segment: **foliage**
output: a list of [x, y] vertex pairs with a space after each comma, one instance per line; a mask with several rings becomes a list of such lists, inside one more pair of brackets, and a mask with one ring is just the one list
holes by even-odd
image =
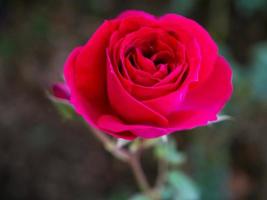
[[266, 73], [267, 67], [267, 42], [263, 43], [262, 43], [255, 46], [253, 50], [253, 59], [251, 65], [251, 69], [253, 69], [251, 77], [252, 85], [254, 89], [253, 90], [253, 96], [257, 98], [257, 99], [266, 100], [267, 98], [267, 77]]
[[177, 170], [175, 171], [170, 171], [167, 176], [167, 186], [162, 190], [163, 199], [180, 200], [199, 200], [200, 198], [199, 192], [194, 182], [184, 173], [181, 171]]
[[265, 0], [254, 0], [253, 3], [249, 0], [236, 0], [235, 2], [237, 6], [240, 10], [244, 14], [248, 16], [252, 16], [250, 15], [254, 14], [259, 11], [263, 11], [264, 12], [267, 8], [267, 1]]
[[64, 101], [61, 100], [56, 98], [57, 97], [53, 97], [49, 95], [49, 97], [52, 101], [53, 105], [55, 106], [59, 113], [64, 119], [68, 120], [75, 119], [77, 118], [77, 114], [75, 112], [73, 108], [68, 102]]
[[159, 159], [164, 160], [170, 164], [173, 165], [180, 165], [184, 163], [185, 159], [185, 155], [182, 153], [178, 151], [177, 151], [175, 142], [172, 140], [168, 142], [161, 142], [157, 145], [155, 146], [154, 151], [155, 154]]

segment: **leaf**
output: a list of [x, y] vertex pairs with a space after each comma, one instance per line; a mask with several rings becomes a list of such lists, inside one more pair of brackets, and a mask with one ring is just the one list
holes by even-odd
[[174, 188], [168, 185], [164, 185], [166, 186], [162, 187], [160, 193], [161, 193], [161, 197], [163, 200], [167, 199], [165, 200], [169, 200], [173, 199], [174, 195], [175, 197], [175, 189], [172, 189]]
[[48, 95], [49, 98], [60, 114], [61, 116], [62, 114], [63, 118], [68, 119], [74, 119], [78, 116], [77, 115], [74, 110], [73, 108], [68, 102], [61, 99], [55, 98], [54, 96]]
[[267, 77], [266, 73], [267, 69], [267, 53], [266, 55], [267, 49], [267, 42], [263, 43], [262, 43], [254, 47], [253, 54], [253, 60], [251, 69], [252, 68], [253, 69], [251, 78], [254, 96], [258, 98], [259, 99], [263, 100], [267, 99]]
[[171, 171], [168, 175], [168, 181], [175, 191], [174, 194], [175, 194], [174, 199], [181, 200], [196, 200], [200, 199], [200, 195], [199, 191], [193, 181], [185, 174], [180, 171]]
[[159, 159], [163, 159], [165, 160], [169, 163], [175, 165], [179, 165], [185, 162], [185, 155], [177, 151], [175, 144], [173, 141], [171, 141], [168, 143], [163, 142], [159, 144], [155, 147], [155, 152], [154, 152], [157, 158], [158, 157]]
[[238, 0], [234, 1], [237, 7], [241, 11], [240, 13], [247, 16], [250, 16], [256, 12], [260, 11], [264, 11], [267, 7], [267, 1], [265, 0], [254, 0], [253, 2], [250, 0]]
[[150, 199], [144, 195], [140, 194], [136, 194], [138, 195], [134, 195], [134, 196], [129, 199], [131, 200], [152, 200]]
[[186, 15], [190, 13], [194, 7], [195, 3], [194, 1], [196, 0], [171, 0], [170, 5], [170, 10], [173, 10], [175, 12], [182, 13], [180, 14]]

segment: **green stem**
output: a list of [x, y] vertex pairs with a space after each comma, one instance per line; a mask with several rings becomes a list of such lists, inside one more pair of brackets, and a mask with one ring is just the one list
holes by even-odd
[[155, 187], [156, 189], [160, 189], [164, 183], [165, 182], [166, 174], [168, 170], [168, 163], [163, 159], [158, 159], [158, 175], [156, 180]]
[[164, 183], [164, 179], [167, 168], [167, 163], [165, 163], [165, 161], [160, 160], [159, 163], [159, 172], [156, 182], [155, 189], [150, 186], [146, 176], [141, 165], [140, 158], [140, 153], [142, 152], [143, 148], [143, 142], [141, 142], [139, 148], [135, 151], [130, 151], [122, 148], [118, 148], [115, 143], [109, 136], [104, 134], [101, 131], [91, 128], [92, 132], [96, 137], [98, 139], [102, 142], [107, 150], [115, 157], [123, 161], [128, 163], [130, 165], [137, 182], [140, 189], [147, 197], [153, 200], [157, 200], [160, 199], [159, 191], [158, 191]]
[[125, 162], [129, 162], [127, 161], [130, 160], [130, 153], [127, 151], [121, 148], [117, 148], [116, 145], [112, 139], [110, 139], [110, 137], [104, 134], [100, 131], [96, 129], [91, 128], [93, 134], [102, 142], [106, 149], [108, 151], [115, 157]]
[[144, 172], [141, 166], [140, 159], [138, 154], [135, 153], [130, 156], [130, 158], [129, 163], [135, 176], [137, 182], [141, 190], [146, 194], [148, 194], [151, 189], [148, 182]]

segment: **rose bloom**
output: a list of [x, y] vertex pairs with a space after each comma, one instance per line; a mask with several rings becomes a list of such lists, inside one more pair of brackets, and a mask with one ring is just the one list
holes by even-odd
[[175, 14], [169, 14], [159, 17], [140, 11], [126, 11], [114, 19], [106, 20], [97, 30], [85, 45], [77, 47], [70, 54], [65, 64], [64, 70], [65, 86], [54, 86], [54, 96], [67, 99], [75, 109], [90, 125], [116, 137], [131, 140], [137, 137], [146, 138], [153, 138], [163, 136], [175, 131], [190, 129], [200, 126], [207, 125], [209, 121], [217, 120], [217, 115], [229, 99], [232, 93], [232, 73], [229, 65], [225, 59], [219, 55], [217, 46], [206, 30], [196, 22], [185, 17]]

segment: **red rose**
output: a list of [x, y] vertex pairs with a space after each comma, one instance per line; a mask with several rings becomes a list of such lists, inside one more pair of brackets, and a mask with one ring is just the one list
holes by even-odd
[[[70, 92], [69, 100], [77, 112], [85, 118], [88, 123], [97, 128], [116, 137], [127, 139], [132, 139], [136, 137], [151, 138], [162, 136], [175, 131], [183, 130], [205, 125], [210, 121], [216, 120], [216, 116], [230, 98], [232, 91], [232, 85], [231, 81], [232, 75], [231, 69], [225, 59], [218, 54], [217, 46], [208, 33], [197, 23], [187, 18], [174, 14], [168, 14], [161, 17], [155, 17], [147, 13], [139, 11], [128, 11], [114, 19], [105, 21], [85, 45], [74, 49], [67, 60], [65, 65], [64, 74], [67, 86]], [[61, 96], [68, 96], [61, 93]]]

